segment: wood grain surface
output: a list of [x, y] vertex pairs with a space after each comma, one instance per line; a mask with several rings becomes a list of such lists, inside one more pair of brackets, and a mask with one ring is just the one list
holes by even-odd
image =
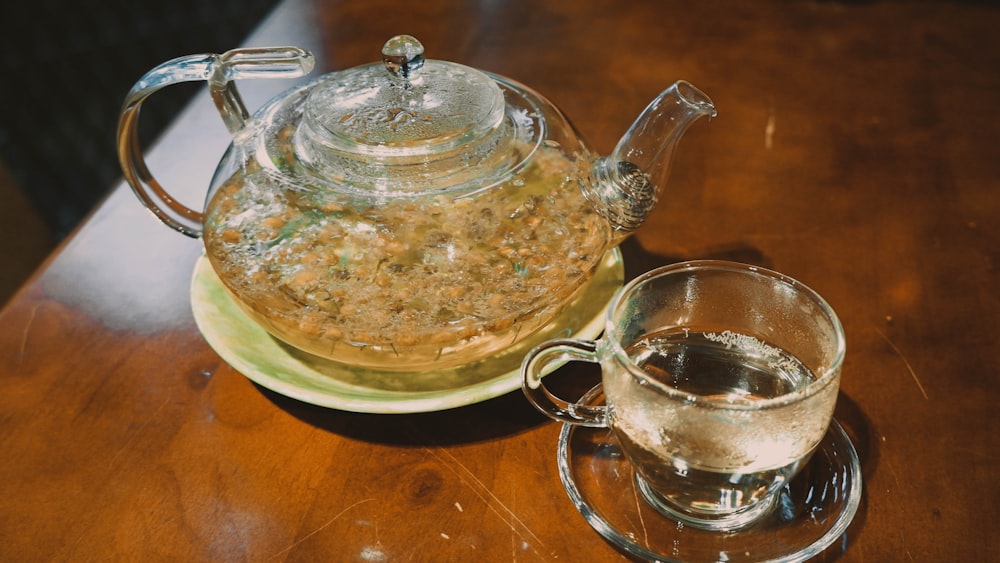
[[[836, 416], [853, 438], [863, 466], [864, 498], [854, 524], [819, 561], [986, 561], [998, 558], [998, 374], [1000, 370], [1000, 187], [995, 169], [1000, 161], [1000, 8], [977, 2], [658, 1], [493, 1], [353, 2], [286, 0], [246, 44], [294, 44], [315, 50], [323, 72], [376, 61], [383, 41], [402, 32], [419, 37], [429, 58], [452, 60], [495, 72], [532, 86], [561, 107], [597, 151], [606, 154], [647, 102], [676, 79], [687, 79], [712, 96], [719, 117], [695, 124], [678, 149], [671, 180], [654, 215], [623, 247], [628, 277], [660, 264], [695, 258], [733, 259], [776, 269], [813, 287], [833, 305], [847, 330], [848, 352]], [[359, 414], [315, 407], [259, 388], [220, 359], [194, 326], [189, 303], [189, 280], [201, 246], [158, 223], [123, 185], [114, 192], [0, 312], [0, 559], [10, 561], [612, 561], [626, 558], [591, 529], [565, 495], [557, 473], [555, 450], [560, 426], [537, 414], [518, 391], [478, 404], [442, 412], [407, 415]], [[201, 96], [151, 150], [150, 165], [167, 187], [197, 205], [228, 139], [206, 96]], [[240, 83], [251, 108], [291, 84]], [[559, 372], [569, 388], [591, 374]]]

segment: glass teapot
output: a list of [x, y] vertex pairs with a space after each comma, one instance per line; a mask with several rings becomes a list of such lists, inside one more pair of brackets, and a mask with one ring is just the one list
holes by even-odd
[[[536, 92], [512, 80], [451, 62], [425, 59], [423, 46], [411, 36], [397, 36], [383, 45], [381, 62], [330, 73], [280, 94], [250, 117], [234, 85], [234, 79], [300, 76], [313, 70], [311, 54], [292, 47], [239, 49], [220, 55], [192, 55], [164, 63], [140, 78], [125, 99], [118, 128], [118, 151], [124, 175], [138, 197], [163, 222], [186, 235], [203, 238], [208, 261], [238, 305], [273, 336], [301, 350], [353, 366], [399, 371], [449, 367], [475, 361], [519, 342], [554, 318], [585, 286], [606, 253], [640, 225], [654, 205], [679, 137], [699, 116], [716, 114], [711, 100], [688, 82], [676, 82], [648, 105], [608, 157], [595, 156], [558, 109]], [[150, 174], [137, 141], [137, 121], [142, 100], [167, 84], [207, 80], [211, 95], [233, 139], [213, 176], [203, 211], [192, 210], [171, 197]]]

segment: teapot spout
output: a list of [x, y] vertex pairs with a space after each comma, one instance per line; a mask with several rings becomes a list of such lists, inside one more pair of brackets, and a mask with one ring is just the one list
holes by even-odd
[[707, 95], [686, 81], [678, 81], [665, 90], [647, 106], [619, 142], [611, 155], [597, 159], [592, 166], [588, 184], [583, 190], [590, 202], [612, 225], [622, 238], [638, 228], [650, 213], [658, 200], [659, 194], [668, 177], [674, 150], [679, 140], [691, 125], [702, 116], [715, 117], [718, 111]]

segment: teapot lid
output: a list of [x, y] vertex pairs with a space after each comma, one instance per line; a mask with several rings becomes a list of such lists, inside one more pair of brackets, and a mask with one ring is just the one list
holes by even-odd
[[[302, 118], [297, 131], [297, 154], [304, 164], [325, 178], [347, 176], [348, 183], [356, 185], [367, 177], [378, 178], [377, 184], [394, 183], [394, 190], [399, 187], [400, 164], [407, 170], [401, 178], [416, 175], [424, 182], [455, 174], [475, 160], [484, 158], [496, 148], [503, 136], [505, 109], [504, 94], [497, 83], [483, 72], [457, 63], [424, 59], [424, 47], [414, 37], [403, 35], [388, 40], [382, 48], [382, 61], [326, 75], [310, 92], [304, 104]], [[463, 163], [457, 166], [452, 156], [459, 150], [464, 154]], [[386, 177], [386, 167], [396, 167]]]

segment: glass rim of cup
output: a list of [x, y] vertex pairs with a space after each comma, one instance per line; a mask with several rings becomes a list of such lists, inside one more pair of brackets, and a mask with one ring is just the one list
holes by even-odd
[[[689, 404], [711, 409], [737, 411], [759, 411], [783, 407], [800, 402], [820, 392], [833, 382], [843, 363], [846, 353], [846, 337], [840, 319], [826, 300], [810, 287], [792, 277], [767, 268], [733, 261], [705, 259], [685, 261], [659, 267], [641, 274], [621, 287], [613, 297], [605, 313], [605, 336], [601, 338], [601, 344], [609, 347], [616, 360], [632, 374], [653, 388], [672, 398], [681, 400]], [[798, 390], [775, 397], [751, 402], [734, 402], [730, 400], [713, 398], [680, 391], [653, 378], [631, 360], [622, 345], [615, 324], [615, 317], [621, 303], [640, 286], [652, 279], [671, 273], [697, 270], [730, 271], [761, 276], [785, 284], [813, 301], [829, 321], [836, 339], [836, 350], [832, 359], [820, 372], [815, 374], [817, 378]]]

